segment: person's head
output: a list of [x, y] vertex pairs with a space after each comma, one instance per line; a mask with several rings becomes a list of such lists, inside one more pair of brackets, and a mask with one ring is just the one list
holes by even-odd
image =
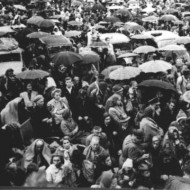
[[112, 100], [112, 105], [113, 107], [117, 106], [121, 106], [122, 104], [121, 96], [116, 94], [114, 94]]
[[52, 164], [54, 164], [56, 168], [60, 168], [63, 163], [63, 157], [60, 155], [53, 155], [52, 158]]
[[152, 145], [153, 149], [158, 149], [160, 144], [161, 139], [160, 138], [159, 136], [153, 136], [152, 139]]
[[183, 73], [182, 73], [186, 79], [189, 79], [190, 75], [190, 70], [188, 69], [183, 70]]
[[54, 99], [58, 101], [60, 100], [62, 91], [60, 90], [62, 89], [57, 89], [57, 88], [53, 90], [51, 94]]
[[174, 111], [176, 104], [175, 102], [171, 100], [168, 105], [168, 108], [172, 111]]
[[42, 153], [43, 147], [44, 147], [44, 143], [43, 140], [39, 139], [36, 141], [35, 148], [35, 152], [38, 153]]
[[78, 85], [80, 81], [80, 78], [78, 76], [74, 76], [73, 81], [75, 85]]
[[122, 169], [125, 173], [126, 172], [130, 171], [133, 167], [133, 160], [129, 158], [128, 157], [124, 163], [123, 162]]
[[71, 88], [73, 85], [72, 78], [70, 77], [66, 77], [65, 80], [65, 84], [67, 88]]
[[8, 78], [12, 81], [16, 81], [15, 80], [14, 70], [12, 69], [8, 69], [5, 74], [7, 78]]
[[71, 146], [70, 139], [68, 136], [64, 136], [66, 137], [63, 137], [62, 142], [63, 148], [68, 150]]
[[58, 67], [58, 71], [61, 73], [65, 73], [67, 69], [68, 68], [63, 65], [61, 65]]
[[111, 166], [112, 164], [112, 160], [110, 156], [108, 155], [105, 159], [105, 165], [107, 166]]
[[123, 89], [121, 85], [116, 84], [116, 86], [115, 84], [112, 88], [113, 93], [118, 94], [121, 96], [123, 96]]
[[107, 37], [106, 36], [105, 41], [108, 45], [110, 43], [110, 39], [111, 38]]
[[108, 171], [104, 171], [102, 174], [100, 180], [101, 178], [100, 183], [101, 188], [110, 188], [110, 187], [112, 183], [113, 178], [114, 176], [112, 172]]
[[139, 130], [133, 130], [132, 137], [132, 141], [136, 144], [141, 144], [143, 141], [144, 135], [143, 137], [143, 132]]
[[102, 130], [103, 129], [99, 126], [94, 126], [92, 132], [93, 134], [97, 136], [101, 136]]
[[91, 145], [93, 151], [97, 151], [99, 149], [100, 145], [100, 138], [97, 136], [93, 136], [91, 140], [90, 146]]
[[109, 125], [111, 121], [111, 117], [110, 116], [108, 113], [104, 113], [104, 123], [105, 125]]
[[173, 151], [169, 148], [164, 148], [166, 149], [162, 150], [161, 155], [162, 160], [164, 164], [166, 164], [170, 163], [173, 157]]
[[26, 170], [27, 175], [29, 175], [34, 172], [38, 172], [39, 168], [37, 164], [33, 163], [30, 163], [27, 167], [27, 172]]
[[33, 101], [35, 105], [36, 104], [37, 107], [42, 108], [44, 105], [44, 97], [41, 95], [37, 95], [34, 99]]
[[141, 163], [140, 165], [139, 163], [138, 170], [141, 176], [146, 177], [144, 178], [149, 178], [151, 174], [150, 171], [149, 165], [146, 163]]
[[26, 86], [26, 90], [28, 91], [32, 91], [32, 83], [28, 83]]

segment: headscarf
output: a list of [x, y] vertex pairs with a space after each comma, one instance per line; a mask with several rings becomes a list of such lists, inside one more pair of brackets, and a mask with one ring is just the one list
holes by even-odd
[[42, 141], [44, 146], [43, 147], [42, 151], [42, 155], [49, 165], [51, 161], [51, 153], [49, 148], [47, 144], [48, 143], [43, 142], [45, 141], [41, 139], [35, 139], [37, 140], [33, 141], [31, 145], [27, 148], [25, 153], [24, 156], [24, 168], [28, 168], [27, 167], [33, 160], [35, 156], [35, 146], [38, 141]]
[[9, 102], [8, 103], [5, 108], [1, 111], [1, 122], [3, 125], [8, 124], [15, 123], [19, 123], [18, 108], [18, 103], [23, 99], [20, 97], [18, 97]]

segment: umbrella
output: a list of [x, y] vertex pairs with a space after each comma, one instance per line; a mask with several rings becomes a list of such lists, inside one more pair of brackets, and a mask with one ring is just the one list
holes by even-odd
[[44, 20], [45, 19], [40, 16], [34, 16], [30, 18], [27, 20], [28, 25], [29, 24], [37, 25], [38, 26], [40, 22]]
[[9, 33], [15, 33], [15, 31], [9, 26], [1, 26], [0, 29], [0, 36], [3, 36]]
[[113, 23], [117, 22], [121, 22], [119, 18], [118, 17], [110, 16], [111, 17], [106, 17], [104, 20], [104, 21]]
[[109, 74], [109, 78], [113, 80], [126, 80], [137, 77], [140, 73], [141, 72], [139, 68], [135, 67], [128, 66], [126, 67], [122, 67], [117, 69], [113, 71]]
[[183, 25], [184, 23], [184, 22], [180, 20], [177, 20], [172, 22], [176, 25]]
[[125, 35], [121, 33], [103, 33], [105, 34], [101, 34], [100, 37], [101, 40], [105, 41], [106, 38], [109, 38], [110, 39], [110, 43], [112, 44], [125, 43], [129, 43], [130, 39]]
[[175, 52], [186, 51], [185, 47], [178, 45], [169, 45], [165, 46], [161, 48], [159, 48], [159, 51], [170, 51]]
[[106, 9], [102, 4], [98, 3], [99, 4], [95, 4], [92, 8], [93, 11], [96, 11], [99, 10], [97, 11], [102, 10], [106, 10]]
[[179, 44], [189, 44], [190, 42], [190, 37], [186, 36], [182, 37], [181, 37], [176, 40], [176, 43]]
[[140, 34], [136, 34], [138, 35], [134, 35], [130, 38], [132, 39], [143, 40], [150, 39], [154, 38], [150, 35]]
[[45, 37], [51, 35], [51, 34], [44, 32], [34, 32], [29, 34], [28, 33], [27, 37], [33, 39], [35, 39]]
[[186, 91], [182, 96], [182, 98], [185, 102], [190, 103], [190, 91]]
[[95, 25], [95, 29], [98, 29], [96, 30], [101, 29], [105, 29], [105, 26], [98, 24]]
[[131, 57], [135, 57], [140, 56], [138, 54], [134, 53], [125, 53], [120, 55], [119, 54], [118, 58], [122, 58]]
[[139, 31], [143, 31], [146, 29], [144, 27], [138, 24], [127, 24], [127, 22], [124, 26], [124, 29], [128, 31], [133, 33], [134, 32]]
[[117, 22], [113, 24], [115, 25], [113, 26], [117, 27], [121, 27], [125, 24], [122, 22]]
[[71, 6], [76, 7], [82, 6], [84, 4], [82, 2], [78, 1], [73, 1], [71, 4]]
[[25, 7], [21, 5], [14, 5], [15, 8], [23, 11], [26, 11], [26, 7]]
[[85, 64], [96, 63], [100, 61], [100, 56], [96, 53], [92, 51], [86, 51], [79, 54], [82, 55], [83, 61], [82, 63]]
[[119, 65], [112, 65], [114, 66], [110, 66], [104, 69], [101, 73], [103, 76], [104, 74], [105, 79], [109, 78], [109, 74], [113, 71], [124, 66]]
[[152, 80], [146, 80], [142, 82], [138, 85], [139, 89], [141, 87], [148, 87], [152, 88], [150, 87], [156, 88], [154, 87], [162, 89], [169, 90], [176, 92], [176, 89], [175, 88], [171, 83], [160, 80], [156, 80], [150, 79]]
[[140, 68], [142, 72], [147, 73], [155, 73], [162, 72], [166, 72], [172, 68], [172, 65], [171, 64], [161, 60], [154, 60], [146, 62], [139, 66], [139, 68]]
[[93, 48], [102, 47], [102, 48], [106, 48], [108, 45], [104, 42], [98, 38], [97, 40], [92, 41], [92, 42], [89, 46]]
[[77, 62], [82, 62], [83, 60], [82, 56], [79, 54], [69, 51], [63, 51], [65, 52], [60, 52], [55, 55], [52, 60], [52, 61], [56, 66], [63, 65], [67, 67], [68, 66], [70, 66]]
[[17, 78], [22, 79], [32, 80], [35, 79], [41, 79], [47, 76], [49, 76], [49, 73], [45, 71], [41, 70], [27, 70], [25, 71], [20, 73], [16, 75]]
[[44, 28], [53, 28], [55, 25], [55, 23], [50, 20], [46, 19], [42, 20], [39, 24], [39, 27]]
[[128, 9], [124, 8], [126, 9], [121, 9], [117, 10], [115, 14], [120, 16], [127, 17], [132, 17], [131, 13]]
[[68, 25], [76, 26], [80, 26], [84, 24], [82, 22], [78, 22], [73, 20], [74, 21], [70, 21], [69, 20]]
[[48, 18], [53, 19], [64, 19], [66, 17], [62, 15], [54, 15]]
[[167, 21], [177, 21], [178, 20], [176, 16], [169, 14], [165, 15], [163, 15], [160, 19], [160, 20]]
[[66, 30], [65, 35], [65, 36], [69, 38], [74, 37], [80, 36], [82, 32], [83, 31], [71, 30], [73, 31], [69, 31], [67, 32]]
[[144, 53], [142, 54], [152, 53], [156, 51], [157, 49], [155, 47], [151, 46], [141, 46], [137, 48], [132, 52], [135, 53], [139, 54]]
[[171, 8], [167, 10], [164, 12], [167, 14], [173, 14], [178, 12], [178, 10], [173, 8]]
[[142, 21], [145, 22], [156, 22], [160, 19], [158, 17], [154, 16], [150, 16], [143, 18]]

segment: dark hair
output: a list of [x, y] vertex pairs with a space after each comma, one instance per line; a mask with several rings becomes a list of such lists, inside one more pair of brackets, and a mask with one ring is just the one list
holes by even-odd
[[51, 161], [51, 165], [53, 162], [53, 158], [55, 157], [59, 157], [61, 161], [61, 163], [65, 163], [64, 162], [63, 156], [58, 154], [54, 154], [53, 156], [52, 154]]
[[69, 80], [73, 80], [72, 79], [71, 77], [66, 77], [65, 80], [65, 82]]
[[39, 168], [37, 164], [33, 163], [30, 163], [27, 167], [26, 172], [27, 176], [31, 174], [33, 172], [38, 172]]

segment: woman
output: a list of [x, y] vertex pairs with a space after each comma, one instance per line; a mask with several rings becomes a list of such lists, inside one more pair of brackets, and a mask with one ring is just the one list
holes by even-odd
[[109, 109], [109, 114], [114, 121], [124, 130], [126, 130], [128, 126], [127, 126], [128, 124], [128, 120], [129, 122], [130, 117], [128, 117], [124, 110], [123, 104], [121, 100], [121, 96], [116, 94], [114, 95], [113, 96], [112, 101], [112, 105]]
[[32, 107], [34, 98], [38, 95], [38, 92], [33, 90], [32, 83], [28, 83], [26, 86], [26, 91], [25, 91], [21, 93], [20, 92], [20, 97], [23, 98], [26, 108], [27, 109], [28, 107]]
[[37, 139], [27, 148], [25, 153], [23, 159], [24, 168], [26, 169], [29, 164], [32, 163], [36, 163], [39, 168], [41, 167], [46, 168], [49, 166], [51, 158], [51, 154], [50, 150], [48, 146], [44, 141], [45, 140], [39, 139]]

